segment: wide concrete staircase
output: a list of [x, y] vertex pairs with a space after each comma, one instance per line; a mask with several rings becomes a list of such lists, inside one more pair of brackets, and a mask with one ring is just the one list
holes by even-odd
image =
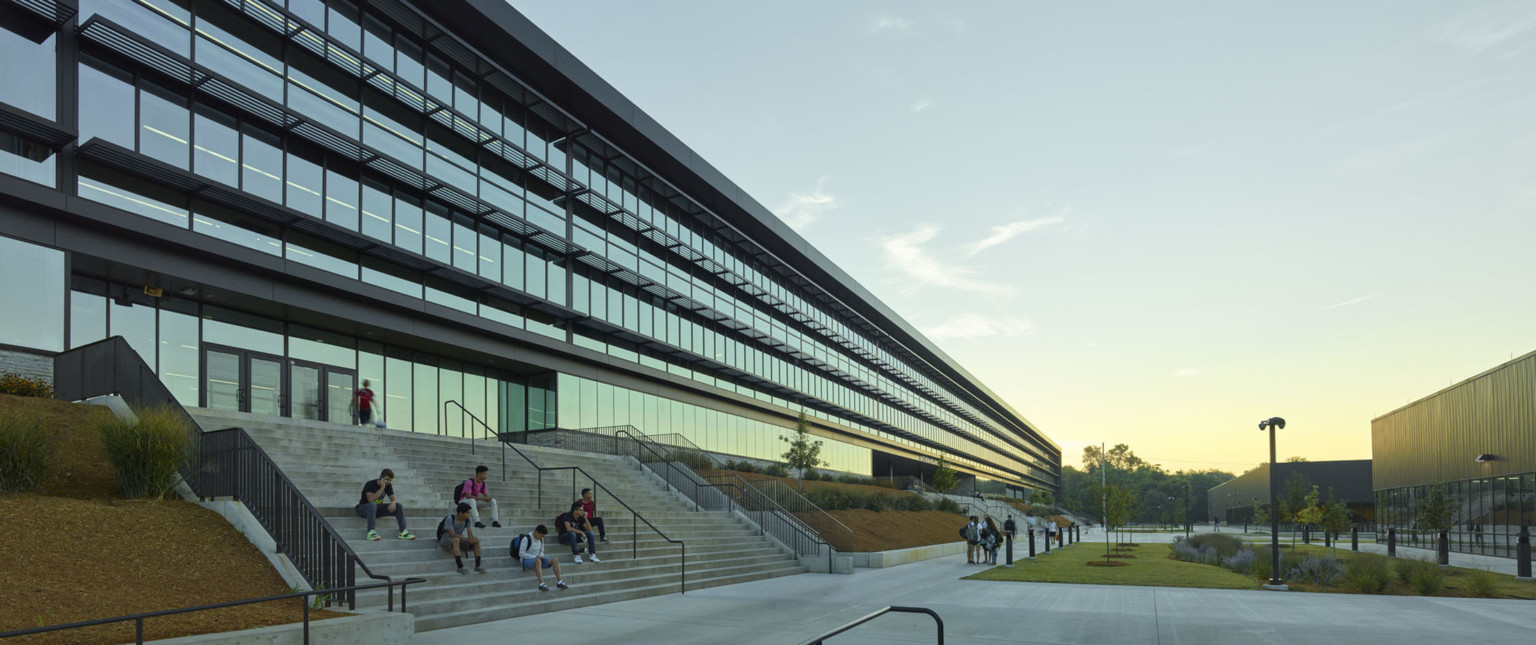
[[[482, 440], [473, 456], [469, 439], [196, 409], [190, 411], [205, 429], [244, 427], [375, 573], [395, 578], [422, 577], [428, 582], [410, 587], [408, 608], [422, 631], [788, 575], [808, 571], [791, 550], [765, 536], [744, 517], [724, 511], [701, 511], [631, 458], [521, 445], [516, 447], [543, 468], [579, 466], [603, 487], [570, 470], [544, 472], [540, 495], [538, 470], [507, 448], [505, 482], [501, 468], [502, 446]], [[605, 519], [609, 543], [597, 545], [601, 563], [574, 564], [568, 547], [547, 536], [546, 553], [559, 558], [569, 590], [537, 591], [534, 574], [512, 561], [507, 550], [513, 537], [544, 523], [553, 533], [555, 516], [568, 509], [578, 490], [590, 487], [597, 490], [598, 515]], [[502, 528], [491, 528], [488, 506], [480, 510], [487, 528], [473, 530], [482, 540], [486, 574], [457, 574], [451, 557], [435, 548], [435, 526], [451, 511], [453, 487], [472, 474], [479, 463], [490, 467], [489, 489], [500, 505]], [[378, 518], [380, 541], [365, 540], [366, 523], [353, 512], [364, 482], [376, 478], [383, 467], [394, 470], [396, 497], [405, 508], [414, 541], [398, 541], [393, 517]], [[681, 579], [683, 559], [679, 549], [616, 502], [614, 494], [668, 537], [686, 543], [686, 584]], [[359, 593], [359, 607], [385, 605], [385, 594], [381, 591]], [[553, 590], [554, 575], [545, 571], [546, 580]]]

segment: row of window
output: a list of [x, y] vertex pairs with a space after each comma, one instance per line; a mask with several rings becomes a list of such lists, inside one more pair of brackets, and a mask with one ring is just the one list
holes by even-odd
[[[1536, 523], [1536, 473], [1518, 474], [1442, 483], [1441, 493], [1456, 503], [1451, 519], [1453, 525], [1449, 531], [1452, 551], [1509, 557], [1515, 555], [1515, 548], [1521, 529]], [[1433, 527], [1425, 526], [1421, 514], [1423, 502], [1432, 495], [1432, 487], [1428, 485], [1376, 491], [1376, 516], [1383, 531], [1388, 528], [1397, 528], [1399, 542], [1405, 544], [1420, 544], [1431, 549], [1437, 538]], [[1378, 541], [1385, 540], [1385, 536], [1378, 534]]]

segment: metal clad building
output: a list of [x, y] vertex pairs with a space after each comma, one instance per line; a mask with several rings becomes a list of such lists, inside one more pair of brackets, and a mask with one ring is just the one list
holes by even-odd
[[1417, 502], [1437, 484], [1461, 503], [1452, 532], [1453, 550], [1506, 556], [1520, 525], [1530, 523], [1536, 515], [1536, 351], [1517, 358], [1372, 420], [1373, 478], [1383, 525], [1408, 530], [1416, 528]]
[[[1318, 462], [1284, 462], [1275, 465], [1278, 497], [1284, 497], [1286, 482], [1295, 474], [1299, 474], [1318, 487], [1320, 501], [1327, 501], [1331, 491], [1334, 499], [1344, 501], [1352, 512], [1367, 522], [1374, 518], [1374, 498], [1371, 487], [1373, 465], [1371, 460], [1341, 460]], [[1209, 490], [1208, 495], [1209, 508], [1226, 522], [1236, 524], [1251, 522], [1256, 503], [1268, 505], [1269, 501], [1269, 464], [1265, 465]]]

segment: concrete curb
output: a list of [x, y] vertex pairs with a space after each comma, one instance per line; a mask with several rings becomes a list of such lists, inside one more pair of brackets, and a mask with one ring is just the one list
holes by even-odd
[[[372, 645], [409, 645], [415, 642], [414, 616], [408, 613], [396, 612], [372, 612], [354, 616], [314, 621], [310, 623], [310, 644], [341, 644], [366, 643]], [[282, 625], [215, 634], [208, 634], [151, 641], [163, 645], [197, 645], [220, 644], [263, 645], [296, 645], [304, 642], [302, 623]]]
[[841, 555], [850, 557], [854, 567], [874, 569], [885, 568], [964, 553], [967, 545], [963, 540], [956, 542], [876, 552], [852, 553], [842, 553]]

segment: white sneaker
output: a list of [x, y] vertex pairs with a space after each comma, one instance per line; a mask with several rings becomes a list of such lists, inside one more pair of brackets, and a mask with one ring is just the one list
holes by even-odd
[[583, 563], [582, 556], [578, 554], [574, 556], [574, 564], [578, 564], [578, 565]]
[[589, 554], [589, 560], [594, 563], [602, 562], [599, 559], [596, 554]]

